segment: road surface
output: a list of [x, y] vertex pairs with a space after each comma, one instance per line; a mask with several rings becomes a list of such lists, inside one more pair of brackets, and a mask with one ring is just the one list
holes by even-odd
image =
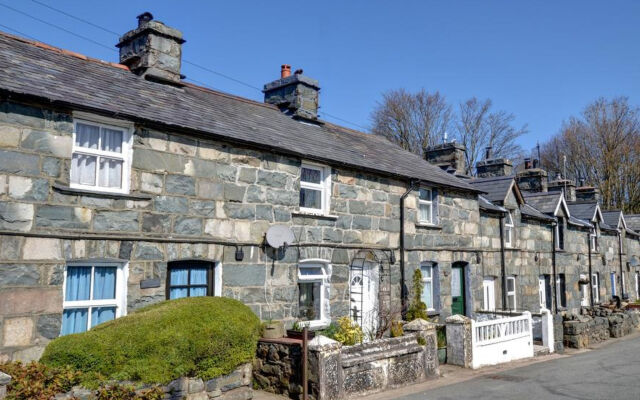
[[573, 356], [534, 364], [493, 374], [486, 375], [463, 382], [430, 390], [394, 398], [404, 400], [409, 400], [512, 399], [522, 400], [531, 399], [539, 400], [572, 399], [640, 400], [640, 336], [632, 339], [619, 341], [588, 352], [577, 354]]

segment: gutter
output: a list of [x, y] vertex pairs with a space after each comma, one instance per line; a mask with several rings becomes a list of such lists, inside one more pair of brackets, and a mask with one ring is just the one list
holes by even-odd
[[402, 315], [406, 314], [407, 296], [405, 270], [405, 220], [404, 203], [407, 196], [418, 187], [420, 181], [411, 181], [407, 190], [402, 195], [400, 198], [400, 236], [399, 240], [400, 262], [400, 273], [401, 295], [401, 303]]

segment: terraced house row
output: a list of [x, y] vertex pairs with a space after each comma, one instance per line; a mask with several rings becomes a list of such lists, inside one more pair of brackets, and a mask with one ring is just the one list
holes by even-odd
[[[0, 216], [0, 360], [38, 358], [47, 342], [59, 335], [80, 332], [154, 302], [186, 296], [228, 296], [245, 302], [264, 320], [303, 321], [318, 329], [347, 314], [372, 333], [406, 306], [414, 269], [422, 269], [425, 302], [434, 319], [456, 314], [473, 316], [480, 310], [574, 311], [617, 296], [638, 299], [640, 217], [600, 209], [597, 190], [561, 179], [549, 180], [546, 172], [534, 163], [516, 173], [510, 161], [488, 157], [477, 165], [477, 178], [464, 176], [464, 148], [453, 142], [431, 147], [426, 160], [405, 151], [385, 139], [331, 124], [318, 117], [320, 83], [283, 65], [280, 78], [264, 85], [264, 104], [185, 83], [180, 71], [183, 34], [143, 14], [137, 27], [120, 38], [120, 63], [104, 62], [0, 32]], [[284, 246], [273, 248], [265, 240], [265, 233], [276, 224], [294, 233]]]

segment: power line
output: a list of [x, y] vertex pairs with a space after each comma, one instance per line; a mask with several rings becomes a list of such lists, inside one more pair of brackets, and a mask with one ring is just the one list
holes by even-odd
[[117, 51], [115, 48], [105, 45], [92, 39], [76, 33], [67, 29], [41, 19], [30, 14], [14, 8], [3, 3], [0, 3], [0, 6], [4, 7], [10, 10], [42, 23], [46, 25], [50, 26], [79, 38], [86, 40], [94, 44], [112, 51]]
[[[112, 51], [117, 52], [117, 50], [112, 47], [96, 41], [88, 37], [76, 33], [58, 25], [54, 24], [2, 3], [0, 3], [1, 6], [32, 19], [94, 44]], [[42, 6], [78, 21], [99, 29], [119, 37], [120, 34], [110, 29], [64, 11], [37, 0], [29, 0], [36, 4]], [[262, 92], [261, 88], [199, 64], [185, 59], [184, 58], [183, 63], [187, 64], [213, 74], [260, 92]], [[323, 111], [324, 116], [346, 123], [364, 130], [369, 129], [363, 126], [339, 117], [333, 115]], [[4, 25], [0, 25], [12, 31], [35, 40], [37, 40], [31, 36], [20, 32]], [[202, 82], [189, 78], [192, 82], [200, 84], [206, 87], [213, 88], [213, 87]]]
[[32, 40], [37, 40], [36, 38], [32, 36], [20, 31], [3, 24], [0, 24], [0, 27], [4, 28], [17, 34], [21, 36], [26, 37]]

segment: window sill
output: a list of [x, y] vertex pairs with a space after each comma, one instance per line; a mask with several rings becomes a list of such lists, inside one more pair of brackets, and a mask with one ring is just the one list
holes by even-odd
[[79, 195], [102, 198], [120, 199], [131, 200], [150, 200], [153, 198], [151, 195], [134, 193], [124, 194], [126, 193], [120, 193], [104, 192], [94, 191], [83, 189], [72, 188], [69, 186], [56, 182], [52, 183], [52, 188], [57, 191], [64, 194]]
[[339, 216], [335, 215], [325, 214], [318, 214], [306, 212], [298, 211], [294, 211], [293, 213], [292, 211], [292, 216], [297, 217], [310, 218], [314, 218], [332, 220], [337, 220]]
[[425, 223], [415, 223], [415, 226], [418, 228], [428, 229], [437, 230], [442, 230], [442, 226], [440, 225]]
[[331, 320], [316, 320], [312, 321], [302, 321], [298, 323], [303, 327], [306, 326], [311, 330], [315, 331], [316, 330], [321, 330], [327, 328], [331, 324]]

